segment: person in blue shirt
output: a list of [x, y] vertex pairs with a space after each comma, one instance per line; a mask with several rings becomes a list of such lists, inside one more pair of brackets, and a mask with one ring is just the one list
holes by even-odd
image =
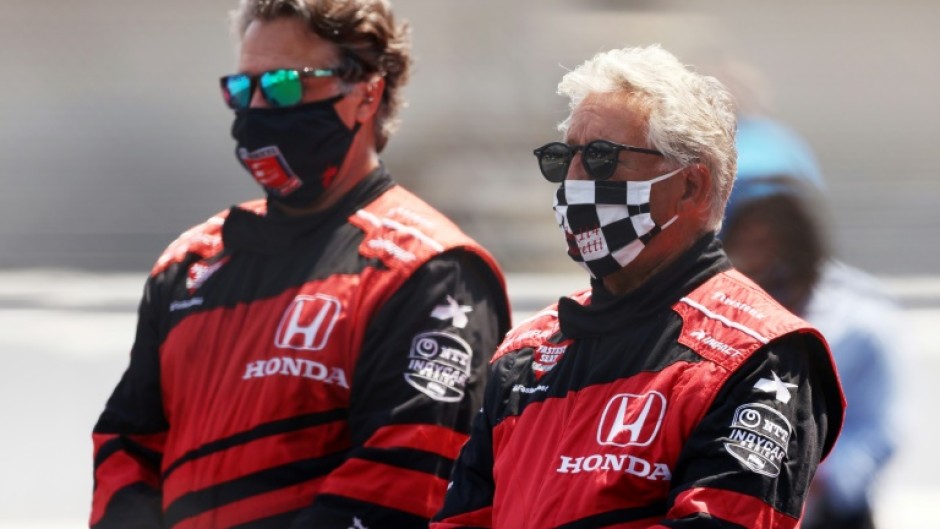
[[805, 511], [803, 529], [874, 529], [871, 495], [877, 477], [895, 450], [894, 419], [896, 392], [892, 359], [898, 357], [900, 316], [898, 308], [876, 279], [833, 258], [826, 231], [825, 185], [817, 162], [806, 142], [789, 128], [767, 118], [740, 119], [736, 139], [738, 154], [738, 171], [720, 236], [732, 263], [788, 308], [820, 329], [831, 346], [848, 404], [842, 434], [829, 458], [819, 467]]

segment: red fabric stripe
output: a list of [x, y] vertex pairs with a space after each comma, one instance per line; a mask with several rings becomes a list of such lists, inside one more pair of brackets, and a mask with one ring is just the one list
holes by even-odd
[[131, 441], [140, 445], [148, 449], [156, 452], [163, 453], [167, 435], [166, 431], [159, 433], [144, 435], [129, 435], [127, 436]]
[[799, 520], [776, 510], [766, 503], [755, 497], [730, 491], [706, 488], [694, 488], [684, 492], [677, 497], [673, 507], [668, 514], [668, 518], [675, 519], [699, 513], [706, 513], [718, 518], [752, 529], [792, 529], [798, 526]]
[[429, 529], [458, 529], [464, 527], [482, 527], [487, 528], [492, 526], [492, 506], [488, 506], [477, 510], [452, 516], [443, 520], [431, 524]]
[[[124, 437], [129, 441], [148, 449], [159, 453], [163, 452], [167, 436], [166, 431], [154, 434], [138, 435], [125, 435]], [[103, 446], [112, 441], [122, 436], [117, 434], [113, 434], [93, 433], [92, 438], [95, 458]]]
[[322, 494], [332, 494], [403, 511], [426, 518], [433, 516], [442, 505], [447, 485], [446, 481], [430, 474], [358, 459], [350, 459], [330, 475], [320, 492]]
[[159, 479], [156, 473], [147, 470], [141, 463], [125, 452], [117, 451], [100, 464], [95, 470], [95, 477], [98, 485], [94, 491], [92, 511], [89, 524], [95, 525], [104, 515], [111, 500], [116, 493], [127, 486], [137, 483], [144, 483], [154, 488], [158, 487]]
[[312, 480], [293, 486], [250, 497], [218, 508], [184, 520], [174, 525], [172, 529], [215, 529], [221, 527], [230, 527], [255, 520], [262, 517], [267, 517], [312, 505], [316, 493], [323, 481], [323, 476]]
[[284, 434], [262, 438], [193, 460], [182, 465], [169, 475], [164, 486], [163, 506], [167, 506], [181, 496], [190, 492], [197, 491], [259, 471], [296, 461], [318, 457], [348, 449], [346, 430], [346, 422], [316, 426]]
[[[227, 308], [213, 309], [187, 317], [170, 332], [160, 351], [165, 410], [176, 430], [166, 448], [165, 459], [173, 462], [190, 450], [216, 440], [239, 434], [273, 421], [288, 420], [301, 415], [325, 412], [348, 406], [349, 390], [336, 380], [315, 380], [284, 369], [266, 376], [245, 378], [249, 364], [273, 358], [287, 357], [317, 361], [329, 376], [340, 371], [351, 381], [356, 356], [344, 353], [350, 350], [343, 329], [347, 323], [338, 321], [326, 349], [310, 359], [294, 350], [276, 348], [273, 341], [281, 319], [297, 292], [292, 290], [275, 297]], [[323, 292], [337, 293], [348, 287], [348, 281], [335, 280], [328, 285], [314, 282], [305, 284], [304, 289], [329, 288]], [[205, 333], [203, 329], [228, 329], [236, 325], [241, 331]], [[244, 341], [243, 336], [268, 337]]]
[[94, 456], [97, 457], [99, 452], [103, 445], [112, 440], [118, 438], [118, 435], [114, 434], [107, 434], [93, 433], [92, 435]]
[[379, 428], [365, 444], [366, 447], [377, 448], [410, 448], [433, 453], [449, 459], [455, 459], [468, 436], [445, 427], [430, 425], [390, 425]]

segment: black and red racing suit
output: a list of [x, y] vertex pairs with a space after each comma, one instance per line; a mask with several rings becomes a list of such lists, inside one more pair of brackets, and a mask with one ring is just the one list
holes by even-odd
[[95, 528], [334, 528], [423, 527], [441, 504], [452, 465], [480, 406], [487, 362], [508, 327], [509, 311], [501, 273], [491, 256], [437, 211], [395, 184], [382, 168], [371, 174], [329, 212], [306, 218], [285, 218], [259, 200], [236, 207], [183, 234], [160, 258], [146, 284], [130, 364], [95, 427], [95, 485], [90, 525]]
[[828, 348], [817, 331], [779, 306], [770, 296], [733, 269], [713, 236], [708, 236], [638, 289], [620, 298], [607, 293], [599, 283], [540, 312], [511, 331], [494, 357], [482, 410], [459, 457], [443, 508], [436, 516], [431, 528], [486, 527], [513, 529], [558, 528], [796, 528], [806, 494], [819, 460], [832, 449], [843, 419], [844, 401]]

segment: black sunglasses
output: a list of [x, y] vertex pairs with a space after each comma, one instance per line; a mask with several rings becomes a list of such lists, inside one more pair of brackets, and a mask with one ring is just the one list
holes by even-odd
[[254, 76], [242, 73], [225, 76], [219, 79], [225, 103], [232, 109], [243, 109], [249, 107], [255, 88], [260, 87], [263, 98], [273, 107], [283, 107], [295, 105], [302, 101], [304, 91], [303, 78], [308, 77], [320, 78], [327, 77], [337, 77], [343, 75], [339, 68], [308, 68], [299, 69], [278, 69], [266, 71]]
[[559, 142], [552, 142], [534, 150], [534, 154], [537, 158], [542, 175], [550, 182], [560, 183], [565, 180], [573, 157], [578, 151], [582, 151], [581, 162], [588, 175], [595, 180], [608, 180], [614, 173], [618, 162], [618, 158], [621, 151], [627, 151], [660, 156], [664, 156], [662, 152], [657, 150], [620, 144], [605, 140], [595, 140], [583, 145], [570, 145]]

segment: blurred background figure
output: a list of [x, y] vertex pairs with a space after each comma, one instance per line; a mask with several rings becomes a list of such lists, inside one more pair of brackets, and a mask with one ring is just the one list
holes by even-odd
[[894, 451], [892, 415], [896, 397], [891, 363], [899, 354], [900, 311], [874, 278], [833, 258], [828, 239], [825, 188], [821, 172], [811, 149], [795, 132], [776, 122], [761, 118], [741, 119], [737, 136], [738, 174], [729, 203], [721, 236], [733, 264], [790, 309], [821, 329], [831, 345], [848, 403], [843, 431], [834, 451], [819, 468], [806, 509], [803, 529], [868, 529], [874, 527], [871, 494], [878, 475]]

